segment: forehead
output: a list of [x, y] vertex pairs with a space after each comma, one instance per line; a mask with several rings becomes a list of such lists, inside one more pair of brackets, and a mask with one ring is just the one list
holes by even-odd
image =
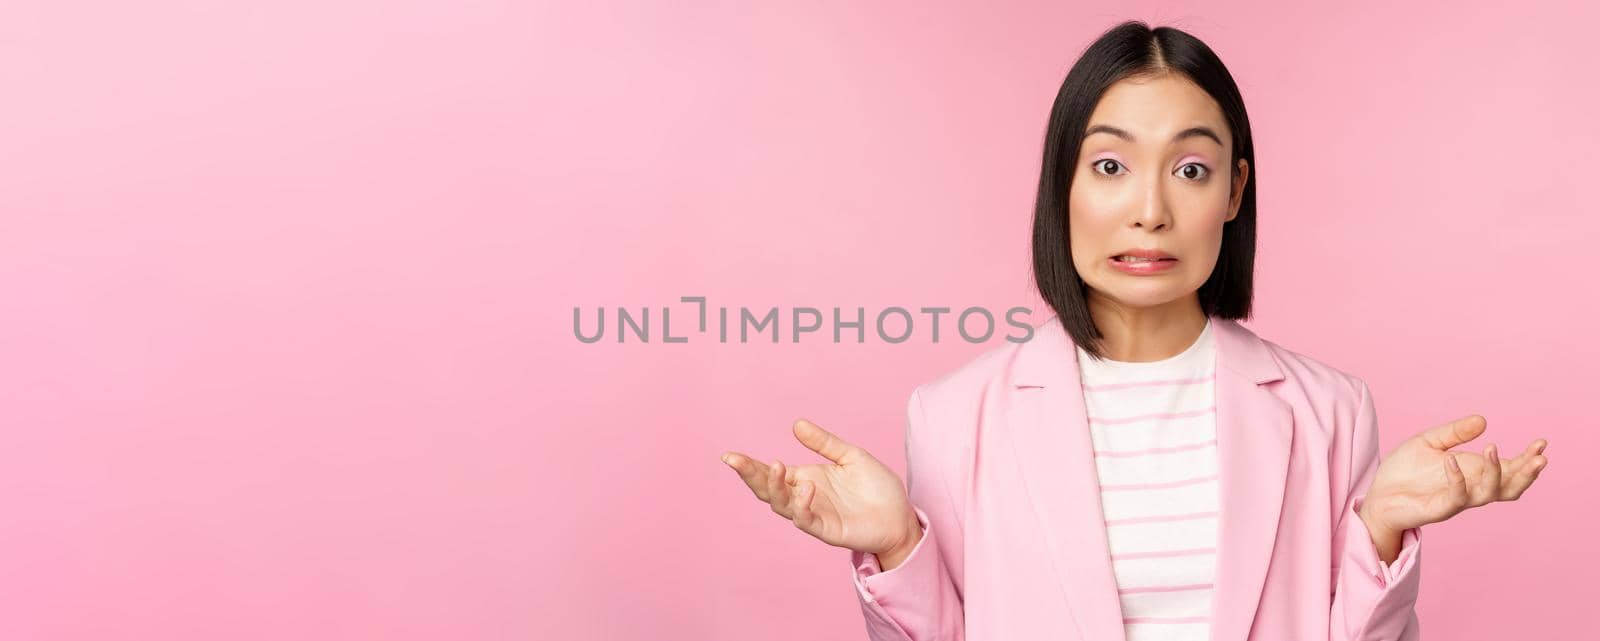
[[1180, 74], [1166, 74], [1155, 78], [1123, 79], [1109, 87], [1092, 112], [1088, 125], [1107, 124], [1127, 130], [1138, 138], [1141, 144], [1165, 144], [1173, 133], [1194, 126], [1203, 125], [1210, 126], [1223, 136], [1228, 134], [1225, 119], [1217, 102], [1194, 82]]

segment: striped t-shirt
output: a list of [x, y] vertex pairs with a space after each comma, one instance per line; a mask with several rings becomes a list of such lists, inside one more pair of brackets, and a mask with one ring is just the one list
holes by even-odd
[[1210, 318], [1196, 341], [1182, 353], [1156, 362], [1095, 361], [1079, 347], [1077, 354], [1092, 439], [1109, 544], [1127, 641], [1193, 641], [1209, 639], [1216, 557], [1219, 506], [1214, 391], [1215, 349]]

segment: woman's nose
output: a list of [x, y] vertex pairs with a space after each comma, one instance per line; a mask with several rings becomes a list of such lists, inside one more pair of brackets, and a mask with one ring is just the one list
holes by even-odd
[[1170, 225], [1171, 219], [1170, 209], [1163, 194], [1159, 192], [1159, 187], [1153, 187], [1145, 192], [1143, 200], [1137, 206], [1137, 210], [1133, 220], [1134, 225], [1149, 230], [1162, 229]]

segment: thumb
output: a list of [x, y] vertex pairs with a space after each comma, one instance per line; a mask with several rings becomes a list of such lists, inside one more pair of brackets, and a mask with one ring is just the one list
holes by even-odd
[[1446, 450], [1469, 441], [1481, 435], [1486, 429], [1486, 419], [1479, 415], [1470, 415], [1429, 429], [1423, 432], [1421, 436], [1426, 444], [1437, 450]]
[[844, 465], [853, 460], [859, 450], [856, 446], [850, 444], [828, 431], [805, 419], [800, 419], [795, 422], [793, 429], [796, 438], [809, 449], [823, 456], [837, 464]]

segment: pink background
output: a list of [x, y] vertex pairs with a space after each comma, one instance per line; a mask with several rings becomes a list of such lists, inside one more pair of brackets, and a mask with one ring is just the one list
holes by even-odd
[[908, 3], [198, 2], [8, 2], [0, 17], [0, 511], [0, 639], [864, 639], [845, 552], [811, 539], [758, 503], [717, 457], [724, 450], [816, 463], [787, 431], [805, 415], [901, 468], [903, 405], [911, 389], [1000, 343], [908, 343], [582, 344], [572, 336], [572, 308], [673, 306], [689, 328], [681, 296], [706, 296], [714, 307], [1033, 306], [1026, 243], [1046, 114], [1066, 69], [1095, 35], [1126, 17], [1183, 27], [1213, 45], [1239, 80], [1256, 130], [1261, 232], [1254, 331], [1368, 380], [1378, 400], [1385, 451], [1417, 430], [1472, 412], [1489, 417], [1489, 440], [1510, 451], [1549, 437], [1552, 466], [1528, 495], [1429, 528], [1420, 616], [1429, 639], [1574, 638], [1591, 624], [1595, 538], [1596, 342], [1597, 144], [1591, 3], [1464, 3], [1300, 9], [1236, 5], [1187, 10], [1152, 2], [945, 6]]

